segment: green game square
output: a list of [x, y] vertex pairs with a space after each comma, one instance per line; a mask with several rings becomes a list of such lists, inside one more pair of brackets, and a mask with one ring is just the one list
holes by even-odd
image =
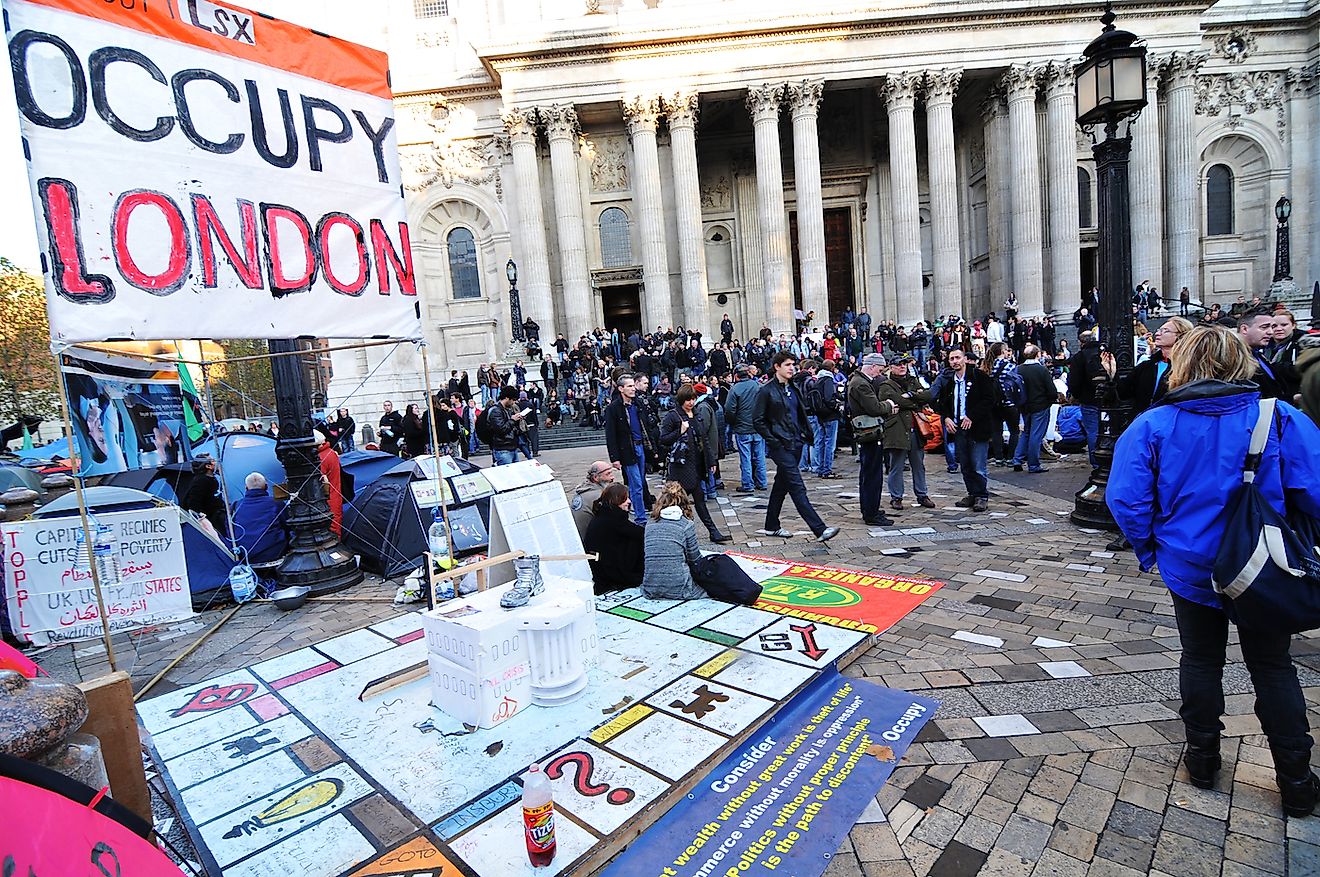
[[742, 640], [738, 637], [732, 636], [727, 634], [698, 627], [688, 631], [688, 635], [719, 644], [727, 646], [733, 646], [738, 645]]
[[635, 620], [644, 621], [653, 616], [653, 614], [624, 606], [618, 606], [607, 610], [612, 614]]

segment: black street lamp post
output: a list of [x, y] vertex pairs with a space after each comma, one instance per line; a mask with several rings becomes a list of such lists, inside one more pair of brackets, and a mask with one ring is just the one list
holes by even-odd
[[361, 582], [363, 577], [352, 552], [342, 547], [330, 527], [331, 517], [322, 480], [316, 438], [312, 428], [310, 395], [299, 342], [292, 339], [270, 339], [268, 345], [272, 356], [271, 366], [280, 429], [276, 455], [285, 467], [289, 492], [288, 524], [291, 533], [289, 548], [276, 573], [281, 586], [309, 586], [312, 595], [336, 592]]
[[1290, 236], [1288, 224], [1291, 212], [1291, 200], [1286, 196], [1281, 196], [1275, 204], [1275, 215], [1278, 222], [1276, 236], [1276, 256], [1272, 283], [1278, 283], [1292, 280], [1290, 257]]
[[1097, 168], [1099, 223], [1099, 285], [1102, 292], [1096, 316], [1101, 341], [1117, 365], [1114, 376], [1096, 390], [1102, 415], [1096, 451], [1097, 465], [1085, 486], [1076, 493], [1072, 522], [1079, 525], [1112, 530], [1117, 529], [1106, 504], [1105, 495], [1115, 443], [1130, 421], [1130, 407], [1117, 396], [1116, 382], [1129, 374], [1134, 364], [1133, 317], [1131, 306], [1132, 272], [1130, 249], [1130, 208], [1128, 168], [1131, 145], [1130, 124], [1147, 104], [1145, 59], [1146, 50], [1132, 33], [1115, 29], [1113, 8], [1107, 1], [1102, 20], [1103, 31], [1084, 51], [1085, 58], [1076, 69], [1078, 124], [1088, 131], [1102, 125], [1103, 139], [1092, 146]]
[[526, 339], [520, 302], [520, 296], [516, 285], [518, 275], [516, 263], [510, 258], [506, 265], [506, 276], [510, 285], [509, 296], [509, 302], [513, 342], [524, 343]]

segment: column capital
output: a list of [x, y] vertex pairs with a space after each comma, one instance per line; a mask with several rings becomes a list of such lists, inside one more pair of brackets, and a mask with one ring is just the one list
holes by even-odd
[[786, 87], [787, 97], [794, 117], [801, 115], [809, 115], [813, 116], [817, 114], [823, 94], [824, 81], [819, 79], [804, 79], [788, 83]]
[[625, 97], [622, 102], [623, 114], [630, 135], [645, 131], [655, 132], [662, 110], [661, 102], [658, 96], [634, 96]]
[[548, 139], [553, 140], [566, 139], [575, 140], [580, 132], [580, 125], [574, 106], [567, 104], [557, 104], [549, 107], [539, 107], [537, 112], [541, 121], [545, 127]]
[[1046, 86], [1047, 100], [1061, 99], [1065, 97], [1072, 98], [1075, 94], [1075, 73], [1073, 63], [1067, 60], [1052, 60], [1045, 65], [1043, 78]]
[[1300, 98], [1304, 96], [1312, 84], [1317, 80], [1320, 69], [1313, 65], [1311, 66], [1291, 68], [1285, 71], [1286, 94], [1290, 97]]
[[914, 107], [916, 94], [924, 79], [922, 72], [901, 71], [886, 75], [885, 83], [880, 87], [880, 92], [890, 112], [902, 109], [910, 110]]
[[777, 119], [781, 105], [785, 85], [779, 84], [762, 83], [764, 84], [749, 87], [747, 91], [746, 105], [754, 123], [770, 119]]
[[1001, 81], [1010, 103], [1022, 100], [1034, 100], [1041, 71], [1040, 66], [1028, 64], [1026, 65], [1012, 65], [1004, 74]]
[[695, 128], [697, 122], [699, 110], [699, 94], [695, 91], [678, 91], [663, 97], [663, 106], [671, 129], [675, 127], [686, 127]]
[[538, 111], [534, 108], [519, 108], [515, 107], [502, 114], [501, 119], [505, 129], [509, 135], [511, 143], [515, 144], [529, 142], [534, 143], [539, 119]]
[[1148, 52], [1146, 58], [1146, 69], [1148, 98], [1153, 100], [1157, 94], [1160, 81], [1167, 70], [1169, 62], [1169, 55]]
[[980, 106], [983, 123], [987, 124], [1004, 114], [1006, 109], [1003, 92], [997, 86], [993, 86], [987, 93]]
[[941, 70], [926, 71], [924, 75], [924, 95], [927, 105], [951, 104], [959, 87], [963, 73], [959, 70], [939, 69]]
[[1195, 77], [1201, 67], [1208, 59], [1207, 53], [1196, 51], [1191, 52], [1176, 52], [1169, 55], [1165, 69], [1169, 78], [1169, 84], [1171, 88], [1191, 87], [1195, 86]]

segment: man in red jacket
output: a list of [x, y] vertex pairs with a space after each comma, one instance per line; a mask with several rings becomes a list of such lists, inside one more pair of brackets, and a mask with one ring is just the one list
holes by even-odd
[[316, 432], [320, 440], [317, 450], [319, 458], [321, 472], [326, 489], [329, 508], [332, 516], [331, 529], [337, 538], [341, 535], [343, 511], [343, 501], [340, 458], [338, 454], [331, 445], [327, 428], [318, 425]]

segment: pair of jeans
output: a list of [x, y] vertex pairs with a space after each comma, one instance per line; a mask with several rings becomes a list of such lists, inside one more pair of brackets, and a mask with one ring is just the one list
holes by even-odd
[[924, 439], [918, 431], [912, 429], [908, 449], [887, 449], [885, 453], [888, 472], [887, 481], [890, 498], [901, 500], [904, 496], [904, 461], [910, 465], [915, 496], [919, 499], [928, 496], [928, 492], [924, 459], [925, 455]]
[[735, 441], [739, 456], [741, 482], [740, 486], [742, 490], [765, 489], [767, 484], [765, 443], [763, 437], [758, 434], [735, 434]]
[[1100, 425], [1100, 410], [1098, 406], [1090, 405], [1080, 405], [1081, 424], [1086, 438], [1089, 463], [1094, 470], [1098, 465], [1096, 450]]
[[858, 447], [859, 465], [859, 500], [863, 519], [868, 522], [879, 517], [884, 486], [885, 450], [880, 442], [859, 443]]
[[1051, 412], [1047, 409], [1043, 411], [1024, 413], [1024, 425], [1012, 461], [1015, 466], [1025, 463], [1030, 471], [1041, 471], [1040, 453], [1047, 431]]
[[508, 450], [494, 449], [492, 452], [493, 466], [513, 464], [512, 463], [516, 462], [517, 450], [513, 449]]
[[818, 420], [818, 428], [815, 433], [815, 454], [818, 474], [823, 475], [833, 474], [833, 467], [839, 420]]
[[941, 418], [941, 427], [944, 439], [944, 454], [947, 468], [954, 471], [958, 466], [958, 460], [956, 454], [956, 437], [957, 433], [949, 431]]
[[[1228, 617], [1222, 610], [1190, 601], [1174, 593], [1173, 598], [1176, 621], [1182, 648], [1179, 673], [1181, 704], [1179, 711], [1188, 731], [1216, 735], [1223, 727], [1220, 720], [1225, 708], [1222, 680], [1228, 636]], [[1254, 709], [1272, 749], [1309, 754], [1313, 741], [1308, 732], [1307, 707], [1290, 654], [1291, 636], [1285, 633], [1239, 626], [1240, 647], [1256, 694]]]
[[918, 347], [911, 352], [915, 361], [916, 371], [918, 374], [924, 370], [927, 358], [927, 350], [923, 347]]
[[768, 453], [777, 465], [768, 502], [765, 529], [773, 531], [780, 529], [780, 514], [786, 496], [790, 498], [797, 511], [812, 532], [818, 536], [825, 530], [826, 526], [810, 503], [798, 466], [801, 449], [771, 446]]
[[633, 508], [634, 520], [639, 524], [645, 522], [648, 510], [644, 499], [646, 462], [645, 449], [641, 444], [635, 444], [634, 449], [637, 462], [632, 464], [623, 464], [622, 469], [628, 489]]
[[810, 434], [810, 440], [803, 445], [800, 456], [799, 469], [814, 474], [820, 474], [819, 461], [816, 452], [816, 438], [819, 433], [819, 421], [814, 415], [809, 415], [808, 419]]
[[[996, 414], [995, 430], [991, 440], [991, 456], [997, 460], [1007, 460], [1014, 454], [1019, 443], [1020, 431], [1020, 417], [1018, 408], [1014, 405], [1003, 405]], [[1003, 436], [1003, 428], [1007, 424], [1009, 435], [1006, 442]]]
[[956, 456], [968, 495], [977, 499], [988, 499], [988, 469], [989, 441], [978, 441], [965, 434], [959, 434], [956, 443]]

